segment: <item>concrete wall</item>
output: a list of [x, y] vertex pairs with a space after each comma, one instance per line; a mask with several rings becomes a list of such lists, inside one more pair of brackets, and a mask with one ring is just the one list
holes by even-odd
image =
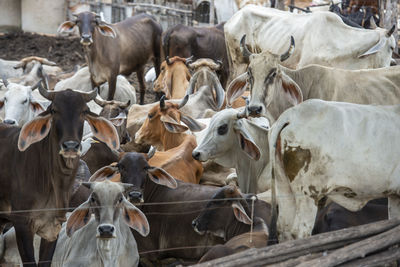
[[21, 0], [21, 13], [22, 29], [23, 31], [36, 32], [48, 34], [56, 34], [59, 25], [65, 20], [66, 12], [65, 8], [66, 8], [65, 0]]
[[21, 1], [19, 0], [1, 0], [0, 3], [0, 31], [4, 31], [20, 29], [21, 25]]

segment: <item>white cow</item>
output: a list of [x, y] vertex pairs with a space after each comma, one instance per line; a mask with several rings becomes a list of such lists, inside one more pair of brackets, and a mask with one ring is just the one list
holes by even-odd
[[199, 142], [197, 147], [194, 149], [192, 154], [195, 159], [202, 161], [206, 161], [211, 159], [215, 162], [227, 168], [235, 168], [237, 173], [237, 178], [240, 188], [243, 193], [258, 193], [266, 191], [269, 187], [270, 182], [269, 179], [270, 175], [268, 171], [269, 167], [268, 135], [269, 123], [265, 118], [260, 124], [261, 119], [255, 118], [250, 118], [259, 121], [255, 123], [249, 119], [243, 118], [243, 113], [235, 109], [226, 109], [219, 112], [213, 116], [210, 124], [205, 130], [204, 138]]
[[[71, 77], [61, 81], [56, 84], [54, 90], [57, 91], [66, 89], [71, 88], [69, 89], [84, 91], [86, 92], [92, 90], [92, 86], [88, 67], [84, 67], [79, 70]], [[131, 99], [131, 104], [136, 104], [136, 98], [135, 89], [123, 75], [117, 75], [116, 90], [114, 97], [114, 100], [126, 102]], [[105, 83], [100, 86], [99, 90], [99, 94], [103, 99], [107, 99], [108, 93], [108, 83]]]
[[327, 102], [320, 100], [312, 99], [285, 111], [271, 128], [269, 143], [270, 155], [273, 172], [271, 188], [276, 190], [276, 194], [272, 189], [272, 203], [274, 207], [277, 202], [279, 208], [278, 231], [281, 240], [296, 238], [303, 238], [311, 235], [318, 207], [318, 202], [326, 196], [333, 201], [351, 211], [358, 211], [370, 200], [389, 196], [389, 218], [400, 216], [400, 148], [400, 105], [392, 106], [382, 106], [362, 105], [339, 102]]
[[[132, 187], [131, 185], [116, 183], [107, 181], [92, 183], [83, 183], [93, 191], [88, 200], [81, 205], [72, 212], [63, 226], [58, 238], [51, 266], [56, 267], [76, 266], [97, 267], [111, 267], [118, 266], [122, 267], [137, 266], [139, 261], [139, 256], [136, 242], [130, 228], [134, 229], [139, 232], [142, 236], [147, 236], [150, 230], [148, 222], [144, 214], [127, 200], [123, 194]], [[5, 234], [5, 249], [3, 258], [0, 262], [5, 263], [21, 264], [15, 240], [15, 233], [13, 229]], [[39, 248], [38, 242], [40, 238], [35, 238], [35, 253]], [[94, 212], [94, 216], [90, 215]]]
[[395, 46], [395, 41], [391, 31], [380, 28], [373, 30], [360, 29], [351, 27], [344, 24], [340, 17], [331, 12], [319, 12], [304, 14], [295, 14], [275, 9], [251, 5], [247, 5], [233, 16], [224, 26], [225, 38], [230, 61], [231, 79], [244, 72], [247, 61], [242, 55], [239, 45], [241, 38], [246, 34], [248, 44], [252, 52], [268, 51], [279, 55], [286, 51], [291, 35], [296, 40], [297, 46], [292, 57], [285, 62], [285, 66], [295, 69], [312, 63], [349, 69], [379, 68], [390, 65], [392, 53]]

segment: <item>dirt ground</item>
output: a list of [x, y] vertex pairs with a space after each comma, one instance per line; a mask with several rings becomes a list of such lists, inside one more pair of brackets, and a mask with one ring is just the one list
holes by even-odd
[[[19, 60], [25, 57], [32, 56], [36, 56], [43, 57], [55, 62], [66, 72], [72, 71], [75, 65], [81, 65], [85, 63], [85, 57], [83, 49], [78, 37], [59, 37], [21, 32], [8, 33], [0, 36], [0, 58], [7, 60]], [[146, 84], [145, 104], [154, 102], [155, 96], [154, 92], [152, 90], [152, 84]], [[139, 86], [135, 72], [127, 78], [136, 89], [137, 101], [139, 101]], [[153, 66], [151, 64], [146, 64], [146, 71]]]

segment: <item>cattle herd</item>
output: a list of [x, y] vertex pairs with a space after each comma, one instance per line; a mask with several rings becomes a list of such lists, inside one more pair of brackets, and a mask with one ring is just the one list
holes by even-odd
[[[18, 62], [0, 60], [0, 110], [3, 121], [0, 126], [0, 264], [31, 266], [159, 266], [203, 262], [251, 248], [264, 246], [334, 230], [400, 216], [400, 67], [391, 65], [395, 48], [394, 29], [373, 28], [367, 29], [346, 25], [340, 16], [330, 11], [298, 14], [248, 4], [226, 22], [210, 27], [191, 27], [178, 25], [163, 31], [159, 23], [150, 15], [138, 14], [116, 24], [107, 24], [93, 12], [81, 12], [59, 26], [58, 33], [71, 33], [77, 27], [88, 65], [65, 73], [52, 61], [33, 55]], [[145, 104], [145, 67], [150, 60], [154, 66], [146, 76], [152, 83], [156, 98], [155, 103]], [[140, 98], [137, 105], [135, 89], [124, 76], [136, 71], [140, 89]]]

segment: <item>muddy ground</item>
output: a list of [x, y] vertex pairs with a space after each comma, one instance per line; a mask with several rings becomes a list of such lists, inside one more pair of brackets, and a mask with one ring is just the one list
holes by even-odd
[[[2, 35], [0, 33], [0, 58], [7, 60], [19, 60], [25, 57], [32, 56], [36, 56], [43, 57], [55, 62], [65, 71], [72, 71], [75, 65], [81, 65], [85, 63], [85, 57], [84, 52], [78, 37], [60, 37], [21, 32], [15, 32]], [[145, 104], [154, 102], [155, 96], [152, 90], [152, 84], [146, 84]], [[139, 101], [139, 86], [135, 72], [127, 78], [136, 89], [137, 100]], [[146, 70], [153, 66], [150, 63], [146, 65]]]

